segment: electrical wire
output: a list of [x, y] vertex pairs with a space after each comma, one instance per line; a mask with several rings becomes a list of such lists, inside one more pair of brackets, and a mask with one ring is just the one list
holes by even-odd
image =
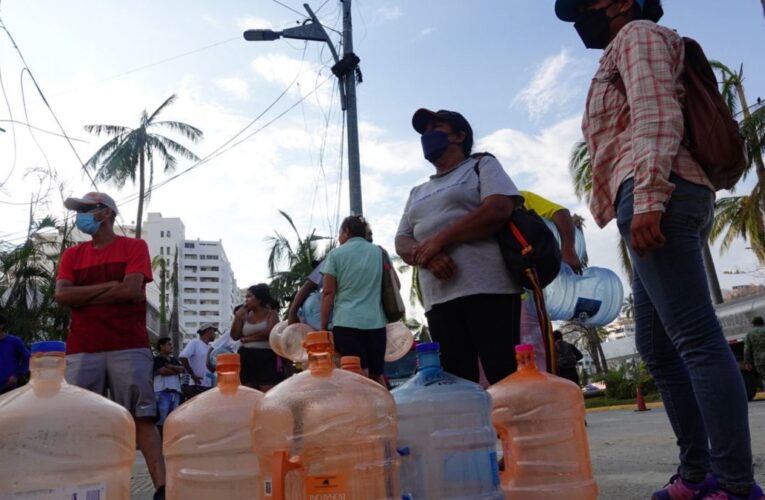
[[4, 186], [8, 181], [16, 168], [17, 162], [17, 137], [16, 133], [15, 122], [13, 119], [13, 114], [2, 77], [2, 73], [0, 70], [0, 86], [8, 111], [11, 122], [11, 128], [13, 140], [13, 162], [11, 168], [6, 177], [0, 185], [0, 187]]
[[[42, 128], [23, 121], [10, 119], [0, 119], [0, 123], [9, 123], [22, 125], [31, 128], [40, 132], [62, 138], [65, 138], [65, 136], [59, 133], [47, 130]], [[87, 144], [91, 142], [88, 140], [70, 137], [72, 141], [85, 143]]]

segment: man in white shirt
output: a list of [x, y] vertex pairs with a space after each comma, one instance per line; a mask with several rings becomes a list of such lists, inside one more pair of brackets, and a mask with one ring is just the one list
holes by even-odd
[[215, 337], [217, 332], [217, 328], [214, 324], [208, 323], [203, 323], [197, 332], [200, 337], [192, 341], [187, 345], [180, 354], [180, 360], [190, 377], [192, 382], [189, 386], [184, 386], [184, 394], [187, 399], [207, 390], [212, 387], [212, 378], [206, 366], [208, 349], [208, 345]]

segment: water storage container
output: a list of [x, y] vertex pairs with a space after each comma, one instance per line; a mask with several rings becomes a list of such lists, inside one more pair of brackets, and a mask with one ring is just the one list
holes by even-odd
[[623, 288], [620, 278], [612, 271], [605, 268], [590, 267], [584, 269], [581, 276], [574, 273], [567, 264], [562, 263], [560, 272], [557, 278], [544, 289], [545, 300], [548, 311], [552, 320], [575, 320], [591, 326], [604, 326], [612, 322], [618, 314], [623, 304]]
[[[579, 228], [575, 228], [575, 252], [580, 260], [586, 260], [587, 256], [585, 239], [582, 230]], [[550, 220], [542, 218], [554, 236], [560, 248], [561, 242], [560, 233], [554, 223]]]
[[518, 371], [487, 389], [492, 399], [492, 420], [502, 442], [505, 469], [500, 474], [502, 486], [507, 499], [542, 500], [594, 500], [597, 496], [597, 487], [593, 478], [584, 419], [585, 414], [583, 397], [580, 389], [573, 382], [538, 370], [535, 365], [533, 347], [524, 344], [516, 347]]
[[193, 398], [172, 412], [167, 419], [164, 428], [163, 448], [166, 463], [167, 499], [260, 499], [260, 481], [262, 472], [253, 449], [250, 430], [253, 408], [258, 401], [263, 398], [263, 393], [240, 385], [240, 362], [238, 354], [224, 353], [217, 357], [218, 386]]
[[361, 366], [361, 359], [357, 356], [342, 356], [340, 360], [341, 369], [364, 376], [365, 375]]
[[66, 498], [124, 500], [130, 499], [131, 470], [135, 457], [135, 430], [133, 418], [126, 409], [93, 392], [68, 384], [64, 379], [65, 363], [65, 344], [61, 342], [39, 342], [32, 345], [32, 356], [30, 361], [31, 379], [29, 384], [0, 396], [0, 498]]
[[401, 358], [409, 352], [414, 341], [414, 337], [410, 329], [400, 321], [386, 324], [386, 349], [384, 359], [387, 362], [391, 362], [396, 361]]
[[282, 321], [273, 328], [269, 336], [269, 342], [272, 349], [275, 353], [284, 358], [290, 359], [294, 362], [305, 363], [307, 360], [307, 355], [303, 345], [303, 341], [308, 333], [314, 330], [311, 326], [305, 323], [295, 323], [288, 326], [286, 321]]
[[444, 372], [440, 364], [438, 343], [424, 343], [416, 347], [420, 370], [408, 381], [392, 392], [396, 402], [399, 422], [398, 450], [401, 455], [400, 480], [402, 498], [438, 500], [445, 499], [491, 499], [502, 500], [504, 496], [500, 488], [496, 448], [497, 438], [490, 419], [491, 401], [489, 395], [479, 385]]
[[253, 439], [263, 475], [260, 494], [274, 500], [345, 499], [383, 500], [400, 498], [397, 477], [398, 459], [395, 452], [396, 432], [395, 404], [389, 392], [375, 382], [347, 371], [334, 369], [331, 332], [311, 332], [304, 341], [308, 354], [308, 369], [286, 380], [270, 390], [257, 406], [253, 419]]

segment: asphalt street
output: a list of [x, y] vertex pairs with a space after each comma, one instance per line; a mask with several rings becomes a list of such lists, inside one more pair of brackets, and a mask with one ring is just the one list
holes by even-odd
[[[664, 408], [655, 408], [650, 411], [638, 412], [631, 410], [612, 410], [592, 412], [587, 414], [589, 444], [594, 473], [600, 492], [599, 498], [606, 500], [647, 500], [653, 491], [661, 487], [674, 472], [677, 466], [677, 447]], [[755, 478], [760, 485], [765, 485], [765, 400], [749, 403], [749, 414], [754, 460]], [[151, 500], [153, 491], [142, 457], [138, 454], [133, 471], [133, 500]]]

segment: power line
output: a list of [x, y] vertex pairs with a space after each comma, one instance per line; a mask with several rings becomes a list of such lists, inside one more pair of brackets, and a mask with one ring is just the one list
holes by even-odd
[[[65, 138], [66, 136], [56, 132], [50, 131], [23, 121], [16, 120], [10, 119], [2, 119], [0, 122], [5, 123], [10, 123], [22, 125], [31, 128], [40, 132], [58, 137]], [[72, 141], [85, 143], [89, 143], [89, 141], [82, 139], [74, 138], [70, 138]]]

